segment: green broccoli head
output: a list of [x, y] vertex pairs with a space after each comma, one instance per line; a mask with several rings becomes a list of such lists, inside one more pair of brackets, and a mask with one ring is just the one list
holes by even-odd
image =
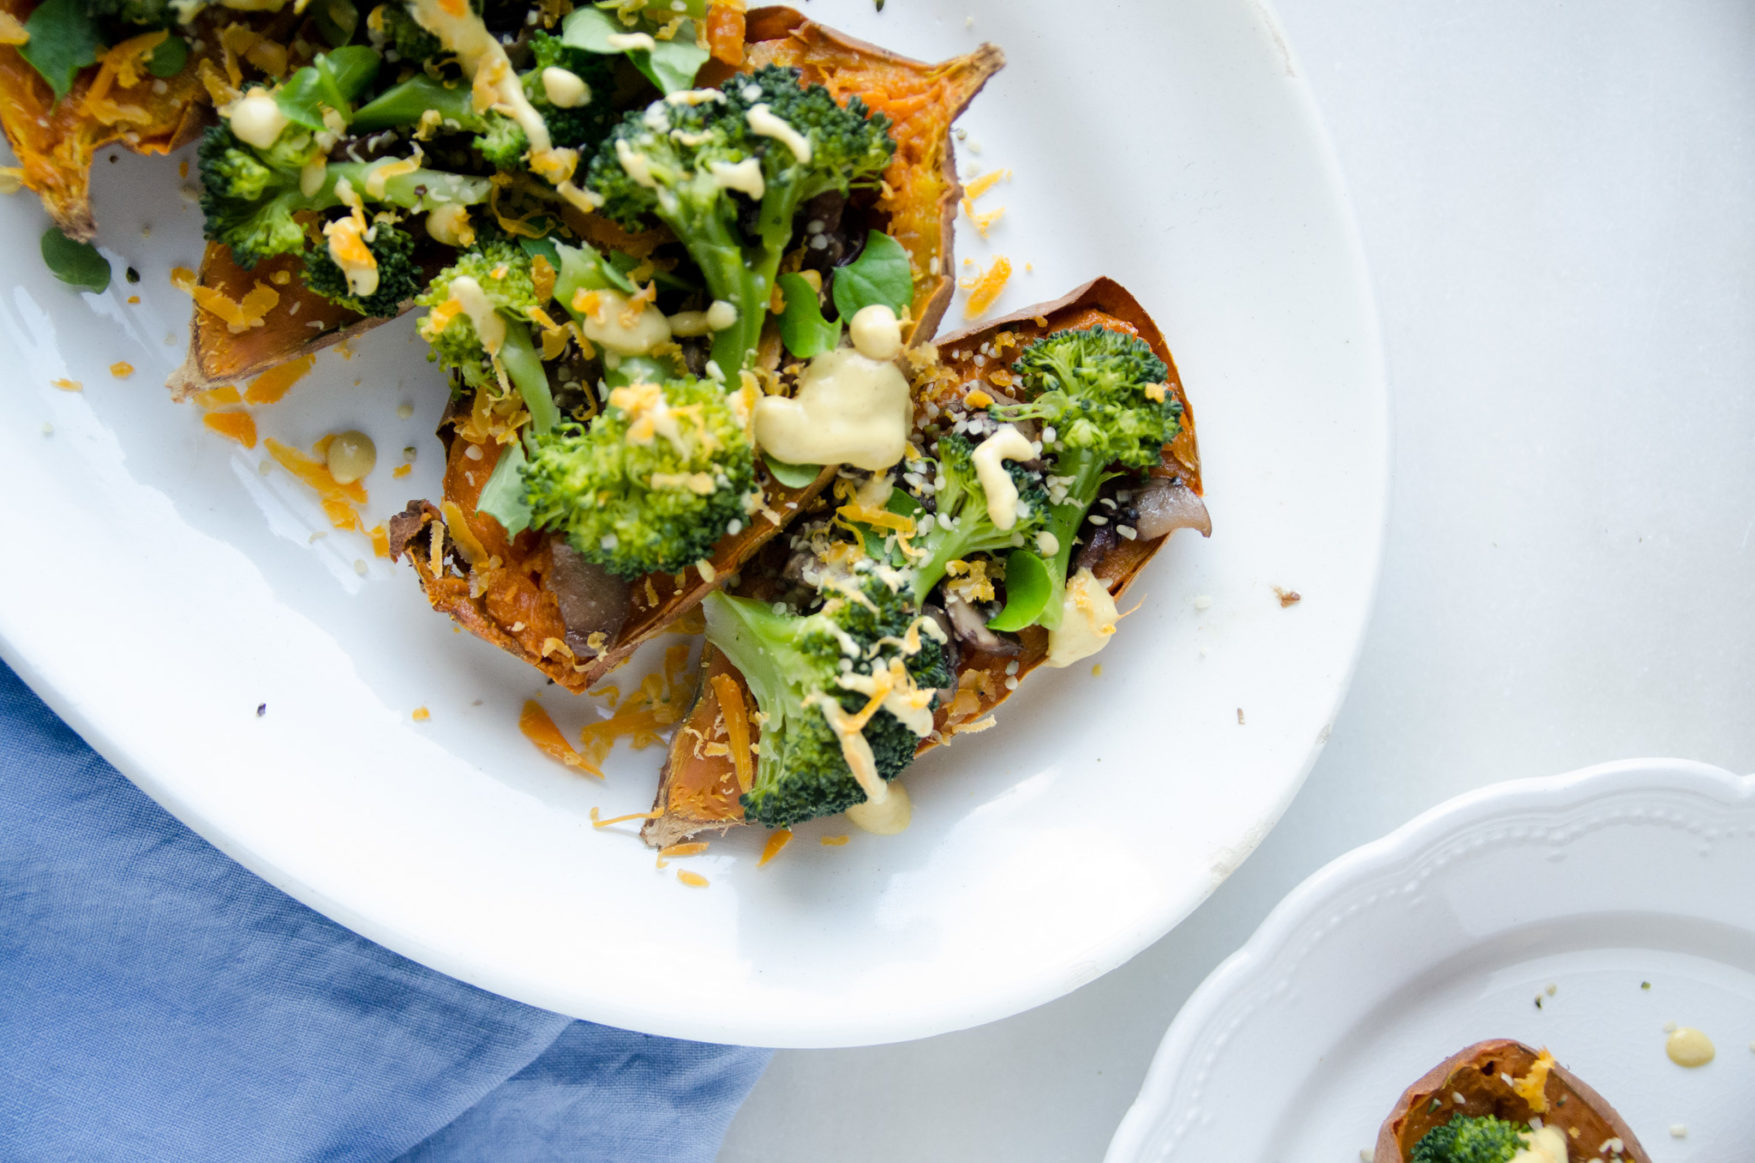
[[479, 330], [470, 309], [480, 295], [500, 319], [499, 327], [507, 332], [520, 327], [539, 306], [530, 258], [514, 239], [483, 227], [472, 246], [458, 254], [454, 262], [434, 278], [415, 303], [430, 310], [420, 323], [420, 331], [429, 344], [429, 358], [458, 374], [466, 385], [475, 389], [491, 389], [500, 383], [492, 359], [504, 345], [504, 337], [493, 336], [493, 352]]
[[395, 54], [397, 61], [418, 65], [438, 57], [443, 52], [441, 41], [418, 23], [406, 5], [399, 0], [391, 0], [373, 10], [368, 19], [368, 27], [374, 44]]
[[491, 188], [489, 180], [424, 169], [401, 172], [380, 183], [370, 181], [372, 168], [385, 162], [329, 163], [308, 190], [304, 183], [305, 163], [317, 154], [309, 132], [286, 130], [268, 150], [258, 150], [241, 142], [225, 123], [208, 129], [197, 152], [205, 237], [228, 246], [237, 262], [247, 269], [273, 255], [305, 252], [308, 236], [304, 218], [342, 205], [341, 188], [373, 205], [422, 212], [444, 203], [476, 204], [485, 201]]
[[912, 762], [922, 737], [919, 729], [885, 707], [866, 713], [874, 695], [893, 689], [916, 701], [909, 717], [930, 730], [931, 692], [954, 682], [943, 647], [925, 626], [905, 586], [893, 586], [876, 570], [841, 577], [825, 586], [826, 600], [814, 614], [780, 613], [766, 603], [715, 593], [706, 600], [707, 637], [744, 675], [763, 717], [755, 783], [741, 799], [747, 818], [769, 827], [786, 827], [811, 818], [840, 813], [868, 798], [849, 761], [848, 751], [835, 724], [857, 730], [878, 777], [891, 780]]
[[1529, 1126], [1499, 1119], [1493, 1116], [1459, 1116], [1434, 1129], [1421, 1138], [1410, 1154], [1409, 1163], [1508, 1163], [1526, 1146], [1530, 1130]]
[[362, 297], [354, 294], [345, 273], [333, 259], [327, 247], [318, 246], [306, 257], [304, 275], [307, 286], [317, 294], [361, 315], [390, 319], [400, 314], [403, 305], [422, 291], [423, 283], [414, 258], [414, 239], [410, 233], [387, 221], [374, 223], [365, 241], [377, 265], [377, 288], [372, 294]]
[[1049, 333], [1026, 347], [1011, 367], [1030, 396], [1026, 403], [991, 407], [988, 414], [1001, 421], [1036, 420], [1043, 424], [1042, 441], [1048, 464], [1046, 475], [1051, 509], [1045, 528], [1058, 548], [1046, 565], [1049, 581], [1047, 600], [1035, 622], [1053, 630], [1061, 622], [1066, 579], [1076, 536], [1113, 465], [1137, 472], [1160, 463], [1163, 448], [1178, 432], [1182, 405], [1167, 385], [1168, 369], [1145, 341], [1130, 333], [1095, 327]]
[[167, 0], [85, 0], [84, 8], [98, 23], [135, 26], [130, 30], [168, 28], [178, 23], [177, 9]]
[[[628, 228], [637, 228], [655, 218], [667, 225], [687, 249], [713, 298], [730, 303], [738, 311], [736, 323], [713, 337], [712, 358], [730, 379], [753, 358], [783, 255], [793, 234], [796, 213], [807, 199], [829, 191], [876, 185], [895, 148], [886, 117], [869, 114], [858, 98], [842, 107], [823, 86], [802, 86], [797, 70], [770, 67], [729, 79], [715, 96], [679, 101], [667, 99], [625, 114], [591, 160], [586, 184], [604, 200], [603, 212]], [[758, 227], [752, 238], [738, 226], [744, 201], [755, 201]]]
[[1159, 464], [1162, 448], [1177, 432], [1182, 407], [1174, 393], [1164, 390], [1169, 370], [1139, 336], [1100, 327], [1051, 333], [1026, 347], [1013, 364], [1013, 373], [1021, 377], [1032, 397], [1026, 404], [991, 409], [1001, 419], [1036, 418], [1056, 431], [1044, 444], [1052, 448], [1088, 452], [1101, 458], [1103, 464], [1118, 463], [1135, 470]]
[[674, 572], [705, 559], [733, 522], [745, 519], [745, 502], [754, 485], [754, 452], [721, 387], [709, 381], [681, 378], [661, 383], [630, 384], [611, 390], [606, 408], [586, 426], [563, 424], [546, 436], [535, 438], [524, 474], [525, 495], [535, 526], [562, 531], [582, 556], [621, 576], [632, 577], [654, 572]]
[[1027, 543], [1048, 521], [1052, 510], [1042, 475], [1008, 459], [1004, 462], [1012, 485], [1018, 494], [1014, 524], [1002, 530], [994, 521], [974, 463], [975, 446], [962, 434], [946, 433], [936, 442], [937, 470], [934, 480], [934, 510], [930, 522], [922, 519], [913, 545], [925, 555], [917, 560], [914, 593], [922, 601], [945, 575], [948, 563], [981, 553], [994, 554]]
[[[526, 95], [543, 118], [555, 147], [589, 152], [599, 146], [620, 117], [612, 99], [615, 82], [613, 57], [580, 49], [547, 32], [537, 31], [530, 36], [535, 65], [521, 78]], [[583, 100], [570, 106], [558, 106], [550, 99], [545, 70], [561, 69], [578, 78], [584, 85]]]

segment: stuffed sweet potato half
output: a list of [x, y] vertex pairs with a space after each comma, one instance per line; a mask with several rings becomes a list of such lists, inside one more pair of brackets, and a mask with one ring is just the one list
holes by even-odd
[[941, 64], [916, 63], [847, 39], [780, 8], [750, 12], [738, 62], [709, 64], [704, 84], [626, 113], [580, 171], [595, 213], [568, 218], [544, 240], [489, 238], [435, 280], [421, 328], [443, 357], [485, 294], [503, 345], [490, 360], [458, 360], [459, 394], [440, 432], [448, 450], [444, 497], [414, 504], [391, 523], [391, 550], [413, 563], [430, 604], [573, 691], [583, 691], [726, 580], [830, 481], [834, 464], [880, 455], [857, 441], [826, 447], [798, 397], [804, 384], [856, 386], [840, 400], [857, 412], [888, 409], [891, 444], [906, 439], [907, 380], [892, 364], [903, 344], [935, 325], [951, 293], [951, 224], [958, 194], [950, 145], [951, 122], [1002, 61], [991, 47]]
[[1546, 1052], [1503, 1038], [1470, 1045], [1437, 1065], [1405, 1091], [1381, 1127], [1374, 1154], [1375, 1163], [1509, 1163], [1514, 1159], [1537, 1163], [1612, 1160], [1649, 1163], [1649, 1156], [1624, 1121], [1598, 1093], [1560, 1065]]
[[698, 832], [757, 822], [774, 828], [847, 809], [860, 824], [882, 832], [906, 825], [906, 799], [890, 781], [919, 753], [955, 735], [991, 727], [990, 713], [1038, 666], [1068, 666], [1100, 650], [1117, 626], [1116, 600], [1177, 528], [1211, 529], [1203, 503], [1192, 412], [1162, 335], [1131, 294], [1105, 278], [1061, 299], [950, 337], [914, 353], [914, 422], [908, 458], [891, 473], [842, 472], [821, 503], [743, 572], [733, 594], [707, 598], [708, 653], [699, 697], [672, 742], [645, 838], [660, 848]]

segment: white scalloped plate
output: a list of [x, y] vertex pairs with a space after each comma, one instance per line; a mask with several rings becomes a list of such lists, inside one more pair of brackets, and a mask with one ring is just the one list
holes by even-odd
[[[1499, 784], [1453, 800], [1319, 870], [1279, 904], [1246, 945], [1204, 981], [1174, 1021], [1106, 1156], [1109, 1163], [1227, 1159], [1352, 1161], [1374, 1144], [1379, 1126], [1405, 1086], [1450, 1054], [1475, 1041], [1504, 1036], [1546, 1047], [1615, 1105], [1658, 1163], [1714, 1163], [1749, 1158], [1755, 1132], [1755, 813], [1755, 780], [1683, 760], [1632, 760], [1551, 778]], [[1717, 1043], [1717, 1060], [1695, 1071], [1677, 1067], [1665, 1057], [1665, 1025], [1671, 1022], [1702, 1029]]]
[[[1128, 284], [1164, 326], [1197, 409], [1216, 535], [1179, 535], [1140, 579], [1133, 613], [1094, 678], [1088, 666], [1031, 679], [994, 731], [932, 754], [909, 775], [916, 824], [904, 837], [819, 846], [844, 820], [804, 829], [781, 859], [758, 871], [759, 835], [736, 835], [692, 862], [711, 887], [683, 887], [624, 828], [594, 832], [587, 813], [641, 812], [651, 804], [658, 752], [617, 753], [602, 785], [546, 761], [515, 730], [521, 702], [536, 696], [570, 729], [603, 710], [546, 688], [536, 672], [454, 630], [426, 608], [408, 571], [374, 559], [362, 536], [328, 532], [311, 493], [170, 403], [157, 385], [179, 356], [188, 299], [168, 286], [169, 267], [199, 259], [198, 213], [175, 193], [175, 161], [100, 162], [97, 208], [106, 246], [143, 281], [83, 298], [52, 282], [34, 256], [43, 217], [27, 196], [0, 200], [0, 238], [13, 256], [0, 295], [0, 345], [10, 361], [0, 461], [12, 563], [0, 573], [0, 652], [138, 785], [232, 856], [299, 898], [387, 946], [501, 994], [610, 1024], [707, 1040], [826, 1046], [913, 1038], [994, 1019], [1056, 997], [1126, 960], [1190, 912], [1278, 819], [1324, 739], [1361, 639], [1379, 559], [1387, 480], [1386, 404], [1375, 321], [1344, 194], [1309, 97], [1270, 15], [1248, 0], [1103, 0], [1080, 7], [1076, 37], [1062, 3], [976, 0], [957, 5], [816, 0], [811, 17], [918, 57], [945, 57], [995, 40], [1011, 60], [966, 118], [965, 162], [1014, 171], [984, 205], [1008, 206], [988, 241], [963, 236], [959, 249], [983, 265], [1003, 250], [1018, 268], [999, 311], [1050, 298], [1102, 272]], [[403, 322], [356, 340], [350, 360], [327, 353], [284, 402], [256, 413], [264, 432], [304, 448], [327, 431], [362, 426], [380, 446], [367, 523], [438, 492], [435, 426], [447, 390]], [[403, 446], [420, 450], [412, 477], [391, 478]], [[1273, 587], [1298, 589], [1304, 602], [1283, 610]], [[118, 359], [139, 369], [124, 381], [106, 371]], [[59, 376], [84, 382], [83, 393], [56, 392]]]

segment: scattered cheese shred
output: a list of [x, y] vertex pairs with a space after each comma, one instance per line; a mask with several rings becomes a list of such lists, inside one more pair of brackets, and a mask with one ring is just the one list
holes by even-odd
[[381, 523], [367, 531], [375, 556], [386, 559], [390, 557], [387, 527]]
[[677, 870], [676, 877], [679, 882], [687, 886], [701, 888], [708, 887], [710, 883], [707, 878], [697, 873], [687, 870]]
[[10, 13], [0, 13], [0, 45], [21, 46], [28, 43], [30, 38], [28, 32], [18, 18]]
[[591, 822], [596, 829], [636, 820], [644, 821], [658, 818], [663, 814], [659, 812], [631, 813], [625, 815], [608, 818], [600, 818], [596, 808], [592, 808], [590, 814]]
[[223, 386], [199, 391], [194, 397], [199, 407], [206, 411], [238, 405], [242, 400], [237, 387], [230, 385]]
[[440, 506], [441, 512], [447, 531], [456, 542], [460, 550], [471, 566], [487, 562], [490, 555], [469, 524], [460, 506], [455, 501], [443, 500]]
[[693, 841], [669, 845], [661, 849], [659, 855], [666, 858], [679, 858], [697, 855], [707, 850], [709, 846], [708, 842], [702, 841]]
[[746, 705], [740, 685], [730, 673], [722, 672], [713, 676], [711, 683], [719, 699], [737, 784], [741, 793], [748, 793], [753, 785], [753, 767], [750, 754], [750, 728]]
[[66, 378], [60, 378], [51, 381], [52, 386], [60, 390], [70, 392], [78, 392], [83, 391], [83, 384], [79, 381]]
[[1011, 262], [1004, 256], [997, 256], [986, 271], [967, 284], [970, 294], [965, 306], [965, 318], [975, 319], [989, 310], [1002, 292], [1012, 272]]
[[[172, 282], [190, 294], [197, 306], [225, 322], [230, 333], [235, 334], [264, 326], [267, 314], [279, 303], [280, 294], [265, 282], [259, 281], [239, 300], [234, 300], [217, 289], [193, 283], [193, 275], [184, 268], [176, 268], [173, 272]], [[179, 281], [179, 274], [189, 274], [189, 281]]]
[[627, 739], [634, 750], [663, 744], [661, 732], [679, 722], [689, 701], [692, 683], [687, 675], [690, 644], [685, 642], [667, 648], [661, 669], [646, 676], [639, 687], [610, 718], [586, 725], [580, 735], [582, 752], [590, 762], [600, 765], [620, 739]]
[[412, 711], [411, 718], [417, 722], [426, 722], [430, 720], [430, 713], [427, 707], [423, 706], [419, 706]]
[[284, 468], [316, 491], [325, 513], [336, 529], [359, 529], [363, 527], [355, 507], [366, 504], [368, 496], [364, 486], [356, 481], [344, 485], [335, 480], [326, 463], [327, 447], [334, 436], [325, 436], [314, 445], [315, 459], [272, 438], [266, 438], [264, 443], [271, 456]]
[[253, 449], [257, 443], [257, 429], [252, 417], [247, 412], [237, 411], [225, 411], [223, 412], [208, 412], [202, 416], [204, 425], [223, 436], [238, 442], [246, 448]]
[[315, 354], [309, 353], [298, 358], [277, 366], [261, 374], [251, 381], [244, 396], [245, 402], [256, 405], [274, 404], [282, 399], [291, 386], [309, 372], [314, 364]]
[[124, 361], [118, 361], [110, 365], [109, 369], [112, 375], [117, 378], [126, 378], [134, 373], [135, 369], [131, 363]]
[[849, 836], [844, 834], [842, 835], [828, 835], [820, 838], [820, 844], [825, 847], [838, 847], [846, 845], [849, 841]]
[[970, 408], [985, 409], [992, 405], [994, 401], [992, 396], [983, 390], [975, 389], [967, 394], [964, 401]]
[[393, 478], [401, 479], [411, 474], [413, 468], [412, 464], [405, 463], [394, 468], [391, 474]]
[[792, 833], [789, 829], [781, 828], [772, 832], [766, 841], [762, 854], [758, 861], [758, 867], [764, 866], [772, 860], [785, 848], [792, 838]]
[[1515, 1093], [1524, 1100], [1534, 1114], [1541, 1114], [1549, 1108], [1545, 1090], [1548, 1077], [1556, 1062], [1548, 1051], [1543, 1049], [1533, 1064], [1529, 1073], [1521, 1078], [1513, 1080], [1512, 1087]]
[[574, 749], [543, 707], [534, 700], [526, 700], [519, 719], [519, 728], [522, 734], [545, 754], [567, 766], [580, 770], [598, 779], [604, 779], [603, 772]]

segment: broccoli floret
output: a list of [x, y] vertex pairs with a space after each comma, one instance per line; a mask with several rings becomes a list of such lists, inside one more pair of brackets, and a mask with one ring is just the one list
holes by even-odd
[[169, 0], [85, 0], [84, 8], [98, 23], [133, 26], [133, 30], [167, 28], [178, 23], [178, 13]]
[[1034, 419], [1044, 424], [1043, 440], [1052, 509], [1045, 527], [1059, 547], [1047, 565], [1052, 588], [1047, 603], [1035, 621], [1051, 630], [1060, 624], [1067, 573], [1076, 534], [1113, 466], [1138, 472], [1160, 462], [1163, 446], [1177, 433], [1182, 409], [1175, 394], [1166, 389], [1168, 369], [1137, 336], [1100, 327], [1051, 333], [1026, 347], [1011, 367], [1032, 396], [1025, 404], [990, 407], [989, 414], [1003, 421]]
[[[887, 117], [869, 112], [857, 96], [842, 107], [823, 86], [801, 84], [798, 70], [770, 66], [725, 81], [720, 97], [695, 104], [661, 101], [626, 114], [592, 159], [586, 184], [604, 200], [603, 213], [632, 228], [655, 217], [671, 228], [700, 269], [711, 296], [737, 309], [736, 323], [714, 336], [712, 357], [731, 383], [752, 358], [767, 312], [779, 265], [791, 238], [797, 211], [807, 200], [825, 192], [875, 186], [895, 151]], [[755, 235], [748, 238], [738, 225], [741, 207], [757, 187], [746, 163], [754, 159], [760, 177]]]
[[[420, 332], [430, 345], [429, 358], [456, 373], [468, 388], [494, 391], [501, 383], [502, 372], [523, 398], [536, 433], [547, 433], [559, 418], [545, 371], [530, 332], [530, 318], [542, 305], [536, 290], [531, 257], [512, 239], [486, 228], [478, 230], [476, 242], [436, 277], [416, 302], [430, 311], [420, 322]], [[482, 320], [491, 334], [482, 334], [475, 313], [483, 303], [492, 309]]]
[[[708, 639], [743, 674], [763, 716], [754, 786], [740, 798], [747, 818], [773, 828], [848, 810], [868, 797], [847, 758], [868, 748], [873, 772], [887, 781], [911, 764], [923, 734], [885, 708], [857, 723], [878, 685], [901, 682], [917, 702], [912, 715], [929, 731], [932, 691], [951, 682], [943, 651], [932, 636], [920, 630], [918, 612], [905, 587], [893, 588], [874, 571], [847, 577], [825, 587], [826, 602], [812, 614], [780, 613], [766, 603], [715, 592], [704, 601]], [[830, 717], [859, 734], [845, 747]]]
[[[561, 39], [540, 30], [531, 34], [530, 44], [534, 57], [534, 67], [519, 76], [526, 96], [545, 122], [553, 148], [588, 152], [599, 146], [619, 117], [610, 96], [615, 82], [611, 57], [570, 46]], [[487, 161], [502, 171], [524, 168], [524, 156], [529, 148], [528, 138], [517, 122], [509, 117], [495, 116], [486, 121], [476, 145]], [[563, 108], [550, 101], [544, 71], [556, 67], [577, 77], [584, 83], [584, 99], [578, 104]]]
[[568, 423], [533, 439], [523, 479], [533, 526], [562, 530], [580, 555], [623, 577], [680, 570], [708, 557], [730, 524], [745, 518], [745, 503], [754, 483], [754, 451], [719, 385], [684, 377], [661, 383], [630, 384], [610, 390], [605, 410], [585, 426]]
[[1410, 1155], [1410, 1163], [1508, 1163], [1526, 1144], [1531, 1129], [1526, 1125], [1510, 1122], [1491, 1116], [1459, 1116], [1429, 1132], [1418, 1141]]
[[368, 28], [373, 44], [394, 53], [398, 60], [418, 66], [437, 57], [443, 50], [441, 42], [417, 22], [407, 7], [399, 0], [391, 0], [372, 11], [368, 18]]
[[925, 553], [916, 563], [915, 595], [922, 601], [945, 575], [948, 563], [979, 553], [996, 553], [1024, 543], [1048, 521], [1051, 508], [1045, 486], [1040, 476], [1012, 462], [1006, 467], [1019, 496], [1014, 525], [1003, 530], [993, 523], [985, 490], [979, 481], [973, 459], [974, 447], [965, 436], [948, 432], [937, 441], [937, 469], [933, 496], [936, 506], [930, 526], [913, 540], [915, 548]]
[[344, 271], [333, 259], [327, 247], [317, 246], [305, 260], [304, 278], [308, 287], [321, 296], [361, 315], [392, 318], [400, 313], [402, 306], [422, 291], [424, 284], [414, 258], [414, 239], [408, 232], [386, 221], [379, 221], [372, 227], [364, 241], [377, 265], [377, 288], [372, 294], [362, 297], [354, 294]]

